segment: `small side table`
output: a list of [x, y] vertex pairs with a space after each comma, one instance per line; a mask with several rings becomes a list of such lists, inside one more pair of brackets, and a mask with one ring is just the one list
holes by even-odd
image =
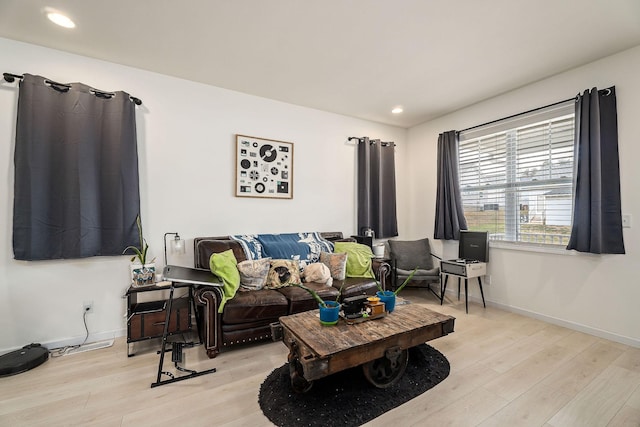
[[[138, 296], [143, 293], [166, 291], [168, 287], [154, 285], [138, 287], [130, 286], [127, 290], [125, 295], [127, 299], [127, 353], [129, 357], [133, 356], [132, 347], [135, 342], [163, 337], [167, 306], [168, 300], [160, 299], [143, 302], [138, 302]], [[193, 331], [191, 304], [192, 300], [191, 289], [189, 289], [189, 296], [174, 299], [171, 309], [171, 321], [168, 328], [168, 335], [178, 334]]]
[[462, 260], [441, 260], [440, 265], [441, 274], [445, 276], [444, 284], [441, 293], [441, 305], [442, 305], [449, 275], [456, 276], [458, 279], [458, 301], [460, 298], [460, 282], [463, 277], [465, 281], [465, 305], [466, 313], [468, 313], [468, 279], [473, 278], [477, 278], [482, 298], [483, 306], [486, 308], [482, 284], [481, 277], [486, 275], [486, 263], [482, 262], [477, 262]]

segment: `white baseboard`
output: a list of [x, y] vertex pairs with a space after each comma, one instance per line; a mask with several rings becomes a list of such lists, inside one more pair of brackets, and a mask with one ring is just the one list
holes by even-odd
[[[575, 322], [558, 318], [518, 307], [512, 306], [489, 300], [485, 298], [485, 302], [487, 306], [492, 306], [500, 309], [540, 320], [549, 323], [602, 338], [634, 347], [640, 348], [640, 340], [628, 337], [603, 330]], [[470, 295], [468, 300], [477, 303], [482, 304], [482, 299], [475, 296]], [[457, 298], [457, 290], [449, 289], [446, 294], [453, 294], [454, 298]], [[464, 292], [461, 292], [461, 301], [464, 297]]]
[[[119, 330], [109, 331], [91, 334], [89, 334], [85, 344], [87, 344], [109, 340], [126, 335], [126, 329], [121, 329]], [[44, 347], [50, 349], [48, 350], [83, 344], [84, 336], [80, 337], [75, 337], [59, 340], [45, 342], [40, 344]]]
[[110, 340], [99, 341], [91, 343], [87, 343], [80, 346], [75, 346], [66, 348], [66, 350], [61, 354], [65, 356], [84, 352], [106, 348], [113, 346], [114, 339], [108, 339]]

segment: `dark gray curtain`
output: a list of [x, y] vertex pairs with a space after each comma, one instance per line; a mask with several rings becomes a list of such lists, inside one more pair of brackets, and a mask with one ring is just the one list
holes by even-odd
[[574, 249], [580, 252], [618, 254], [625, 254], [623, 238], [621, 208], [616, 99], [615, 86], [599, 91], [595, 88], [577, 96], [575, 111], [575, 142], [574, 163], [575, 197], [573, 211], [572, 231], [567, 249]]
[[90, 87], [80, 83], [65, 85], [49, 81], [42, 77], [25, 74], [20, 85], [16, 134], [13, 227], [13, 247], [15, 260], [36, 260], [87, 257], [101, 255], [121, 255], [124, 248], [129, 245], [139, 246], [136, 217], [140, 210], [135, 118], [134, 105], [128, 94], [119, 91], [111, 95], [96, 96]]
[[375, 236], [381, 238], [398, 236], [397, 226], [394, 143], [383, 143], [379, 140], [370, 140], [367, 136], [360, 139], [357, 150], [358, 174], [358, 233], [365, 227], [374, 230]]
[[459, 186], [459, 171], [458, 140], [456, 131], [450, 131], [440, 134], [438, 139], [437, 180], [436, 211], [435, 218], [434, 235], [434, 239], [459, 240], [460, 230], [467, 230], [467, 224], [465, 219]]

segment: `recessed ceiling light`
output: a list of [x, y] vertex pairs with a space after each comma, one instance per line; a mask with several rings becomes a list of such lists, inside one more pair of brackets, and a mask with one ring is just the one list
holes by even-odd
[[54, 23], [60, 26], [67, 28], [75, 28], [75, 23], [71, 19], [64, 15], [56, 11], [47, 11], [47, 18]]
[[403, 112], [403, 108], [401, 107], [397, 107], [393, 108], [391, 112], [394, 114], [399, 114]]

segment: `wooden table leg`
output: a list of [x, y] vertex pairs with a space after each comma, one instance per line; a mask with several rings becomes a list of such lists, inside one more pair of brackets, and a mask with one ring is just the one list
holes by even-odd
[[306, 393], [311, 389], [313, 385], [313, 381], [307, 381], [304, 377], [304, 373], [301, 365], [299, 361], [299, 357], [297, 353], [297, 347], [295, 343], [292, 343], [288, 357], [289, 367], [291, 382], [292, 389], [297, 393]]

